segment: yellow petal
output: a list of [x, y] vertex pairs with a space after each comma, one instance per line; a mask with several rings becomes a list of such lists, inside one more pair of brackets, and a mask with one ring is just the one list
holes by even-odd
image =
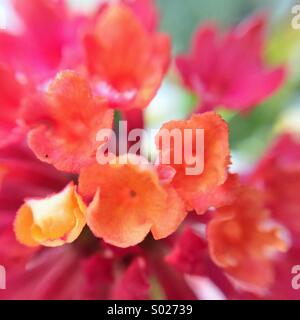
[[66, 243], [70, 243], [77, 239], [86, 223], [85, 215], [86, 211], [86, 207], [81, 198], [77, 193], [74, 186], [71, 182], [63, 191], [47, 198], [36, 200], [29, 200], [18, 210], [14, 226], [17, 239], [23, 244], [29, 246], [35, 246], [42, 245], [52, 247], [60, 246]]

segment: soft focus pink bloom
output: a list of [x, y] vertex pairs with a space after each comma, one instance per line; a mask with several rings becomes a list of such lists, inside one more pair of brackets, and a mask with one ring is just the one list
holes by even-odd
[[[187, 227], [183, 232], [176, 242], [173, 249], [166, 258], [166, 261], [177, 268], [180, 272], [185, 273], [192, 275], [205, 276], [207, 272], [205, 263], [208, 256], [207, 245], [204, 239], [203, 239], [194, 231], [191, 228]], [[197, 248], [197, 252], [195, 252], [195, 248]]]
[[26, 1], [20, 0], [13, 0], [13, 5], [22, 23], [22, 31], [18, 34], [12, 34], [5, 31], [0, 31], [0, 41], [1, 47], [0, 60], [10, 64], [16, 70], [25, 74], [31, 78], [37, 80], [53, 76], [66, 56], [70, 59], [69, 53], [71, 49], [74, 51], [79, 38], [79, 31], [84, 20], [84, 17], [75, 17], [69, 11], [64, 0], [56, 0], [52, 1], [44, 0], [30, 0]]
[[297, 137], [289, 134], [285, 134], [277, 138], [274, 144], [258, 164], [256, 168], [249, 178], [251, 182], [265, 192], [266, 198], [266, 204], [272, 213], [272, 217], [286, 227], [287, 235], [290, 239], [290, 248], [287, 253], [278, 257], [275, 267], [276, 272], [275, 276], [276, 280], [271, 288], [266, 298], [271, 299], [299, 299], [299, 292], [293, 289], [291, 282], [293, 276], [291, 273], [292, 267], [299, 264], [300, 254], [300, 243], [299, 239], [300, 233], [300, 199], [299, 195], [300, 185], [300, 142]]
[[238, 294], [233, 284], [221, 268], [218, 267], [212, 260], [209, 254], [207, 242], [200, 233], [201, 232], [195, 230], [190, 227], [186, 227], [180, 235], [176, 239], [169, 253], [166, 257], [166, 262], [173, 266], [182, 273], [184, 274], [201, 277], [205, 277], [212, 281], [227, 298], [230, 298], [230, 294]]
[[22, 270], [26, 264], [28, 260], [32, 257], [36, 250], [31, 248], [28, 248], [22, 245], [16, 240], [13, 228], [13, 223], [14, 215], [9, 212], [7, 212], [0, 210], [0, 244], [1, 242], [0, 251], [0, 258], [1, 264], [5, 266], [8, 270]]
[[299, 195], [300, 185], [300, 141], [291, 135], [282, 135], [277, 141], [257, 166], [255, 171], [250, 178], [252, 182], [266, 192], [266, 202], [271, 211], [274, 218], [284, 225], [290, 231], [294, 241], [300, 244], [299, 238], [300, 232], [300, 199]]
[[117, 282], [112, 294], [112, 299], [133, 300], [144, 300], [149, 299], [149, 293], [150, 285], [147, 267], [145, 260], [138, 258], [132, 262], [129, 267], [123, 275]]
[[293, 267], [299, 264], [300, 255], [299, 238], [300, 230], [298, 221], [300, 212], [299, 186], [300, 177], [299, 173], [300, 167], [300, 145], [299, 141], [296, 137], [289, 134], [285, 134], [278, 137], [270, 149], [259, 162], [254, 171], [245, 179], [249, 182], [264, 192], [264, 199], [266, 207], [270, 210], [271, 217], [282, 224], [285, 228], [287, 239], [288, 237], [289, 248], [288, 252], [278, 255], [273, 263], [274, 279], [273, 284], [263, 293], [250, 293], [238, 291], [231, 288], [226, 290], [227, 297], [231, 299], [299, 299], [299, 291], [292, 288], [292, 278], [296, 275], [291, 273]]
[[29, 149], [21, 142], [19, 142], [1, 149], [0, 150], [0, 166], [4, 167], [6, 171], [2, 183], [2, 187], [0, 190], [0, 196], [1, 210], [10, 211], [15, 215], [16, 211], [26, 197], [42, 197], [52, 192], [58, 191], [64, 187], [69, 180], [69, 176], [58, 172], [51, 166], [39, 161]]
[[1, 85], [0, 96], [0, 138], [0, 148], [8, 145], [19, 139], [21, 135], [20, 131], [17, 127], [17, 120], [19, 107], [24, 94], [30, 90], [28, 85], [26, 85], [20, 81], [17, 77], [16, 73], [8, 65], [0, 63], [0, 81]]
[[219, 106], [223, 106], [232, 110], [245, 111], [249, 110], [264, 100], [274, 92], [282, 84], [284, 77], [284, 69], [281, 67], [274, 69], [270, 69], [264, 64], [263, 57], [263, 51], [265, 42], [264, 35], [266, 22], [264, 17], [260, 16], [254, 16], [223, 35], [215, 24], [209, 23], [202, 26], [197, 30], [192, 43], [191, 51], [187, 54], [179, 55], [176, 60], [177, 67], [187, 87], [196, 92], [201, 98], [201, 104], [198, 110], [201, 112], [213, 109]]

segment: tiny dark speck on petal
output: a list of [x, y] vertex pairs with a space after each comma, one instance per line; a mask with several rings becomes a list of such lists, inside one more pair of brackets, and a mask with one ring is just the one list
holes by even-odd
[[130, 196], [133, 198], [137, 196], [137, 193], [133, 190], [130, 191]]

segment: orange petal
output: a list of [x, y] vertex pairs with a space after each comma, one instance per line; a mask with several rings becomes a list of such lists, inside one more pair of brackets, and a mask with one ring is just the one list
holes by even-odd
[[[39, 159], [53, 165], [60, 170], [74, 172], [78, 172], [80, 168], [94, 162], [97, 148], [99, 144], [96, 140], [97, 132], [101, 129], [108, 129], [112, 128], [113, 114], [112, 110], [109, 110], [105, 101], [93, 96], [87, 81], [76, 73], [71, 71], [63, 71], [57, 75], [56, 79], [49, 86], [48, 93], [41, 97], [26, 103], [23, 112], [24, 120], [32, 129], [28, 135], [28, 142], [30, 147]], [[39, 108], [36, 107], [38, 102]]]
[[252, 292], [264, 292], [263, 290], [270, 287], [275, 279], [275, 271], [273, 266], [272, 261], [263, 261], [246, 259], [244, 263], [236, 267], [231, 267], [225, 270], [237, 286], [244, 290]]
[[140, 21], [127, 6], [120, 4], [115, 4], [107, 7], [99, 17], [94, 33], [85, 35], [85, 46], [88, 66], [90, 73], [96, 77], [99, 81], [98, 89], [102, 96], [106, 96], [113, 107], [124, 108], [145, 108], [149, 103], [156, 93], [169, 66], [171, 48], [169, 36], [158, 33], [149, 33]]
[[268, 222], [268, 211], [265, 210], [262, 194], [258, 191], [242, 185], [234, 202], [228, 205], [216, 210], [216, 216], [208, 223], [207, 234], [210, 254], [215, 263], [222, 268], [232, 276], [240, 280], [257, 286], [262, 283], [261, 278], [253, 275], [246, 276], [248, 268], [247, 263], [257, 266], [260, 262], [266, 264], [271, 263], [270, 252], [286, 250], [286, 245], [280, 236], [280, 228], [271, 226], [266, 227]]
[[211, 207], [218, 208], [229, 205], [234, 201], [238, 193], [240, 186], [240, 180], [238, 174], [229, 174], [227, 179], [223, 185], [217, 187], [206, 193], [201, 194], [196, 196], [194, 199], [190, 199], [189, 204], [191, 208], [194, 208], [199, 215], [204, 213]]
[[[171, 183], [185, 201], [188, 209], [192, 209], [190, 204], [198, 197], [204, 197], [209, 192], [211, 192], [226, 181], [227, 177], [227, 170], [230, 163], [228, 136], [228, 126], [219, 115], [213, 112], [209, 112], [199, 115], [193, 115], [190, 120], [172, 121], [164, 125], [156, 137], [156, 145], [160, 152], [160, 169], [165, 165], [173, 167], [176, 172]], [[191, 145], [192, 155], [198, 162], [199, 167], [203, 164], [203, 170], [196, 174], [192, 175], [186, 170], [192, 167], [184, 155], [184, 149], [188, 143]], [[167, 141], [169, 135], [177, 130], [181, 135], [182, 146], [175, 143], [176, 138], [171, 139], [170, 147], [168, 144], [163, 145], [163, 140]], [[196, 141], [201, 141], [196, 129], [202, 129], [204, 137], [204, 144], [196, 146]], [[182, 163], [176, 163], [179, 155], [181, 155]], [[170, 164], [164, 163], [167, 155], [170, 160]], [[187, 132], [191, 132], [190, 140], [188, 133]], [[198, 202], [197, 206], [201, 206]]]
[[88, 208], [87, 215], [87, 223], [96, 236], [102, 238], [109, 243], [121, 247], [126, 247], [135, 245], [142, 242], [151, 229], [155, 238], [158, 239], [166, 237], [175, 231], [186, 215], [186, 213], [180, 200], [175, 191], [165, 189], [160, 185], [159, 180], [155, 172], [147, 167], [131, 163], [121, 164], [117, 162], [101, 166], [96, 164], [82, 170], [80, 175], [79, 184], [80, 192], [86, 196], [94, 196], [93, 200]]
[[176, 231], [186, 217], [187, 215], [184, 204], [182, 200], [179, 196], [175, 189], [169, 186], [164, 187], [167, 193], [167, 197], [166, 202], [165, 211], [152, 216], [153, 224], [151, 231], [153, 236], [156, 240], [164, 238]]
[[81, 198], [77, 193], [74, 186], [71, 182], [64, 190], [59, 193], [44, 199], [26, 201], [24, 205], [18, 210], [14, 225], [16, 236], [19, 242], [28, 246], [35, 246], [42, 245], [52, 247], [60, 246], [66, 243], [70, 243], [76, 240], [80, 234], [86, 223], [85, 216], [86, 208]]

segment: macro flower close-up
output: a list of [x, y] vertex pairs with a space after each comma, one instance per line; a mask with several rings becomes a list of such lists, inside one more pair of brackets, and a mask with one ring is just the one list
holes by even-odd
[[[2, 0], [0, 7], [0, 300], [9, 300], [300, 300], [300, 6], [289, 0], [284, 5], [278, 0], [231, 0], [223, 1], [185, 0]], [[180, 309], [169, 309], [174, 314], [192, 315], [192, 305], [182, 304]]]

